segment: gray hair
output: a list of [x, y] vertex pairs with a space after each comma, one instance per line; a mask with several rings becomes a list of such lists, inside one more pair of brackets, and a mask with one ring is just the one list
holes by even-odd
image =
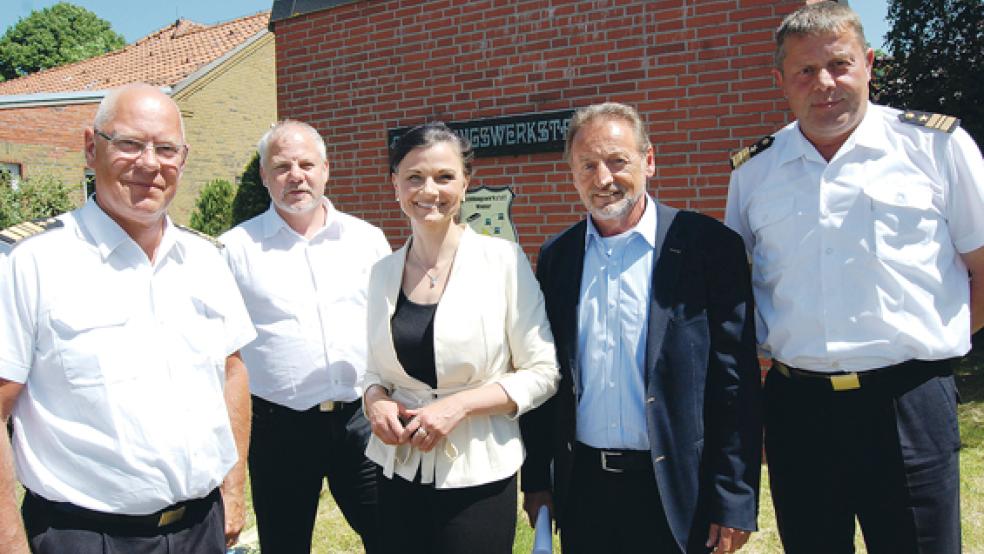
[[785, 55], [784, 44], [787, 37], [792, 36], [814, 36], [826, 34], [833, 34], [849, 31], [854, 33], [863, 49], [867, 43], [860, 17], [848, 6], [834, 1], [826, 0], [803, 6], [787, 16], [776, 31], [776, 42], [775, 67], [781, 72]]
[[290, 129], [296, 129], [306, 133], [313, 139], [315, 143], [322, 161], [327, 161], [327, 156], [326, 145], [323, 138], [317, 130], [312, 126], [308, 124], [297, 120], [285, 119], [274, 124], [262, 135], [257, 144], [257, 149], [259, 154], [261, 166], [266, 167], [266, 163], [268, 158], [270, 144], [274, 139]]
[[183, 118], [180, 109], [174, 100], [159, 88], [145, 83], [132, 83], [111, 90], [104, 96], [100, 103], [94, 116], [93, 127], [97, 129], [102, 130], [111, 122], [115, 119], [117, 112], [119, 98], [125, 93], [139, 89], [157, 92], [167, 99], [177, 113], [180, 127], [181, 138], [182, 142], [185, 140], [185, 128]]
[[638, 112], [632, 107], [624, 104], [613, 102], [606, 102], [577, 109], [568, 126], [564, 152], [564, 160], [571, 162], [572, 148], [575, 137], [580, 128], [596, 119], [617, 119], [622, 120], [630, 124], [633, 130], [638, 148], [640, 153], [644, 154], [651, 145], [645, 126]]

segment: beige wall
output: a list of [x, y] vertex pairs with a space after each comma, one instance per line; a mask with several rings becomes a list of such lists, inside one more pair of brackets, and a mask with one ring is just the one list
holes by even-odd
[[276, 120], [276, 91], [274, 57], [274, 36], [268, 33], [174, 96], [185, 118], [186, 137], [190, 147], [189, 157], [179, 191], [170, 210], [172, 217], [179, 223], [187, 224], [201, 188], [212, 179], [225, 179], [234, 183], [255, 151], [255, 144], [264, 131]]

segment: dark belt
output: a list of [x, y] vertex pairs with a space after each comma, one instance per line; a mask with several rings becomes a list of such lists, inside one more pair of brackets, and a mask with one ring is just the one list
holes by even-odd
[[306, 410], [296, 410], [264, 399], [258, 396], [254, 395], [252, 397], [254, 408], [264, 409], [271, 413], [282, 415], [289, 414], [332, 413], [338, 413], [359, 403], [360, 400], [351, 401], [347, 402], [330, 400], [322, 402]]
[[653, 471], [653, 464], [651, 453], [646, 450], [606, 449], [599, 449], [577, 442], [575, 446], [575, 456], [580, 460], [586, 461], [591, 467], [595, 467], [607, 472], [614, 473]]
[[774, 359], [772, 367], [786, 378], [822, 387], [828, 390], [837, 392], [889, 386], [903, 379], [912, 380], [924, 377], [950, 375], [958, 358], [940, 360], [910, 360], [894, 365], [854, 372], [822, 372], [800, 369]]
[[33, 502], [50, 513], [56, 513], [71, 526], [73, 521], [93, 523], [119, 530], [141, 532], [162, 528], [177, 524], [186, 519], [199, 519], [208, 512], [212, 505], [221, 499], [220, 491], [217, 487], [205, 497], [178, 503], [151, 514], [139, 515], [116, 514], [92, 510], [71, 503], [51, 501], [29, 490], [25, 492]]

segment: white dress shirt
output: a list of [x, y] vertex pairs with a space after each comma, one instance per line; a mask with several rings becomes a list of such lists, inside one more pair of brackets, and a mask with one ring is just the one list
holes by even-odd
[[293, 231], [273, 207], [222, 235], [220, 239], [226, 246], [223, 251], [258, 332], [258, 338], [241, 351], [249, 373], [251, 393], [272, 402], [297, 410], [305, 410], [325, 400], [352, 401], [361, 397], [366, 354], [366, 291], [371, 265], [392, 251], [380, 229], [338, 210], [325, 198], [324, 203], [327, 214], [325, 225], [310, 240]]
[[460, 488], [494, 482], [514, 475], [523, 463], [524, 453], [517, 417], [541, 404], [556, 392], [560, 377], [551, 333], [540, 288], [520, 247], [509, 240], [479, 235], [466, 225], [445, 288], [434, 317], [434, 348], [437, 389], [409, 376], [397, 359], [390, 323], [402, 284], [407, 245], [380, 261], [373, 269], [370, 282], [368, 332], [370, 348], [366, 385], [378, 384], [390, 390], [393, 399], [412, 409], [422, 407], [444, 396], [498, 382], [517, 406], [516, 415], [476, 415], [465, 418], [432, 451], [423, 453], [408, 444], [396, 446], [384, 444], [373, 434], [365, 455], [381, 466], [386, 478], [395, 474], [412, 481], [420, 468], [422, 483], [434, 483], [436, 488]]
[[645, 357], [656, 228], [656, 206], [647, 195], [644, 215], [633, 229], [611, 237], [601, 237], [589, 216], [587, 226], [578, 318], [578, 349], [579, 393], [576, 437], [579, 442], [598, 448], [649, 450], [645, 409]]
[[226, 358], [256, 336], [244, 306], [216, 246], [168, 223], [152, 264], [137, 244], [90, 199], [83, 207], [61, 218], [65, 225], [19, 242], [6, 259], [0, 282], [0, 378], [26, 384], [13, 411], [15, 463], [19, 479], [29, 489], [52, 501], [65, 501], [94, 510], [128, 514], [148, 514], [180, 501], [203, 497], [219, 485], [238, 458], [224, 397]]
[[970, 348], [969, 288], [967, 271], [959, 255], [984, 246], [984, 163], [974, 142], [962, 128], [951, 134], [901, 122], [898, 111], [869, 103], [865, 118], [828, 164], [804, 137], [795, 121], [777, 133], [773, 144], [732, 172], [725, 222], [742, 235], [751, 261], [760, 344], [776, 358], [792, 366], [821, 371], [858, 370], [887, 366], [911, 359], [930, 360], [961, 356]]

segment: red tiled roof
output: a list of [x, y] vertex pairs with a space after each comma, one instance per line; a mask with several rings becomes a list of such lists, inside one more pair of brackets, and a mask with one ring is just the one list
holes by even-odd
[[225, 54], [268, 26], [269, 11], [209, 26], [186, 20], [180, 20], [117, 51], [71, 64], [41, 71], [19, 78], [0, 83], [0, 95], [28, 94], [50, 92], [63, 92], [107, 89], [134, 82], [143, 82], [157, 86], [173, 86], [197, 70]]

